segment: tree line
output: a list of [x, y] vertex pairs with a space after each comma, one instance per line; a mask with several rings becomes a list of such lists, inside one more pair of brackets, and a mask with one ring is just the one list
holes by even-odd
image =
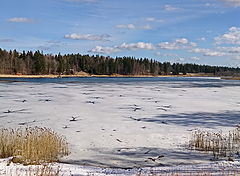
[[65, 75], [76, 74], [82, 71], [90, 74], [101, 75], [111, 75], [115, 74], [128, 75], [174, 75], [192, 73], [202, 73], [218, 75], [236, 74], [240, 74], [240, 68], [227, 67], [192, 64], [173, 63], [167, 62], [162, 63], [155, 60], [144, 58], [137, 59], [133, 57], [118, 57], [114, 58], [96, 55], [67, 54], [63, 55], [59, 54], [55, 55], [48, 54], [44, 54], [40, 51], [34, 51], [36, 52], [28, 51], [18, 52], [15, 50], [11, 51], [0, 49], [0, 74], [18, 74], [31, 75], [50, 74], [59, 75], [63, 74]]

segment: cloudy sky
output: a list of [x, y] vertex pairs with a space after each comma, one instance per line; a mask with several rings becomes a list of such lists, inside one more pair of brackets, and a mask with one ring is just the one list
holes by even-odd
[[41, 50], [45, 53], [77, 53], [94, 55], [96, 54], [110, 56], [133, 56], [139, 58], [145, 57], [154, 59], [162, 62], [167, 61], [174, 62], [232, 66], [240, 66], [240, 0], [1, 0], [0, 15], [0, 48], [9, 50], [16, 49], [19, 51], [26, 50]]

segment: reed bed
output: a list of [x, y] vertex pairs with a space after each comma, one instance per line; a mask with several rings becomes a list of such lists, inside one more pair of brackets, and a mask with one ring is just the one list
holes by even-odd
[[235, 154], [239, 154], [240, 150], [240, 127], [237, 127], [237, 128], [231, 131], [230, 131], [226, 134], [222, 134], [222, 132], [216, 132], [218, 133], [213, 132], [203, 131], [199, 130], [192, 133], [191, 139], [189, 145], [191, 149], [197, 150], [201, 151], [212, 152], [213, 154], [214, 159], [218, 159], [221, 157], [226, 157], [230, 158], [234, 157]]
[[0, 129], [0, 158], [5, 158], [12, 157], [12, 162], [20, 163], [28, 165], [31, 164], [37, 164], [48, 163], [58, 161], [60, 156], [61, 157], [69, 154], [67, 140], [62, 136], [58, 135], [57, 133], [52, 130], [48, 128], [32, 127], [27, 127], [23, 128], [14, 129], [8, 128]]

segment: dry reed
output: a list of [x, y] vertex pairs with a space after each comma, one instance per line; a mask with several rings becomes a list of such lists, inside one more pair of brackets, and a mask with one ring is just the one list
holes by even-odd
[[213, 155], [215, 159], [219, 159], [221, 157], [226, 157], [230, 158], [234, 156], [235, 154], [239, 154], [240, 148], [240, 127], [237, 127], [237, 128], [233, 130], [228, 132], [228, 134], [222, 134], [222, 132], [216, 132], [218, 133], [203, 131], [199, 130], [193, 132], [191, 137], [190, 144], [189, 143], [190, 148], [196, 150], [209, 152], [213, 152]]
[[25, 166], [21, 168], [15, 167], [5, 168], [5, 172], [3, 173], [4, 175], [13, 176], [59, 176], [64, 175], [61, 173], [61, 169], [60, 166], [56, 166], [53, 164], [43, 164], [41, 165], [33, 165]]
[[31, 168], [25, 173], [28, 174], [30, 176], [34, 175], [35, 176], [60, 176], [60, 171], [61, 173], [60, 167], [54, 167], [50, 164], [46, 164], [42, 165], [37, 167], [38, 168], [32, 169]]
[[13, 157], [12, 162], [22, 163], [27, 165], [30, 164], [39, 164], [53, 162], [58, 161], [59, 157], [63, 156], [68, 154], [68, 146], [65, 138], [59, 135], [52, 130], [47, 128], [33, 127], [28, 127], [24, 128], [13, 129], [9, 128], [0, 129], [0, 158]]

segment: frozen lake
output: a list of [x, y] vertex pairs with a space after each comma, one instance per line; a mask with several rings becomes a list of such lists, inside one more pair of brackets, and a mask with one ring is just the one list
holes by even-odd
[[198, 129], [202, 129], [220, 131], [218, 130], [227, 131], [234, 128], [240, 121], [240, 81], [227, 80], [223, 80], [215, 78], [172, 78], [73, 78], [31, 79], [22, 78], [14, 79], [0, 78], [0, 127], [38, 126], [45, 127], [49, 127], [66, 137], [69, 142], [71, 153], [68, 157], [64, 158], [62, 162], [96, 166], [113, 167], [123, 167], [156, 166], [201, 163], [207, 163], [211, 158], [210, 154], [201, 153], [188, 150], [187, 147], [191, 131]]

